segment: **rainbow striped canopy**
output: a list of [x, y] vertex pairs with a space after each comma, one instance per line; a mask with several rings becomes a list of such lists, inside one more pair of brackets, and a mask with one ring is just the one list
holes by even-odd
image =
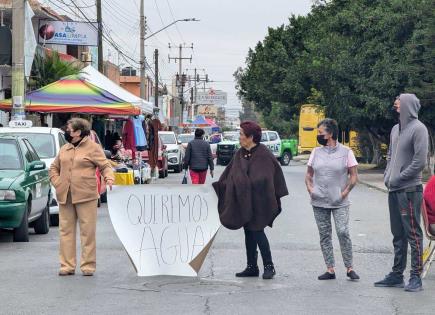
[[[37, 90], [27, 93], [25, 110], [33, 112], [68, 113], [114, 114], [127, 115], [136, 115], [140, 113], [140, 109], [134, 106], [130, 103], [126, 102], [107, 91], [96, 86], [75, 76], [68, 76]], [[5, 110], [10, 111], [12, 106], [12, 102], [9, 98], [8, 100], [0, 100], [0, 110]]]

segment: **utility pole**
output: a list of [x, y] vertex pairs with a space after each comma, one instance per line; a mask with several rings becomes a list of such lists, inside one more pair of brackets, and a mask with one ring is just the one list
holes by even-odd
[[144, 0], [141, 0], [140, 7], [140, 97], [145, 100], [145, 82], [146, 76], [145, 72], [146, 66], [145, 47], [146, 25], [146, 19], [144, 15]]
[[24, 62], [24, 44], [25, 34], [24, 30], [25, 20], [25, 6], [28, 0], [13, 0], [12, 3], [12, 92], [12, 120], [25, 120], [25, 85]]
[[158, 108], [159, 106], [159, 74], [158, 76], [159, 71], [158, 62], [158, 58], [159, 54], [158, 49], [155, 49], [154, 53], [155, 65], [155, 98], [154, 96], [155, 103], [155, 107]]
[[[187, 47], [184, 45], [180, 44], [179, 47], [179, 56], [177, 57], [172, 57], [168, 56], [169, 60], [169, 62], [174, 59], [175, 63], [179, 61], [179, 71], [177, 75], [177, 84], [179, 95], [179, 99], [181, 107], [180, 121], [182, 125], [183, 123], [184, 105], [184, 87], [186, 80], [186, 76], [182, 71], [182, 61], [184, 60], [188, 60], [192, 63], [192, 56], [188, 57], [183, 57], [183, 49], [190, 48], [188, 49], [193, 49], [193, 44], [190, 45], [192, 46]], [[171, 46], [169, 43], [169, 48], [171, 48]]]
[[104, 71], [103, 49], [103, 35], [102, 14], [102, 4], [101, 0], [96, 0], [97, 12], [98, 35], [98, 71], [101, 73], [105, 72]]
[[[192, 88], [192, 90], [194, 93], [193, 97], [191, 98], [193, 99], [192, 104], [191, 115], [193, 120], [194, 112], [194, 108], [197, 104], [197, 89], [198, 85], [202, 82], [204, 83], [204, 90], [205, 88], [205, 84], [209, 82], [210, 81], [208, 75], [208, 74], [201, 76], [198, 74], [198, 70], [203, 70], [201, 71], [205, 72], [205, 69], [200, 69], [194, 68], [194, 75], [193, 79], [189, 79], [190, 82], [194, 82], [194, 84]], [[186, 69], [186, 71], [193, 70], [191, 69]]]

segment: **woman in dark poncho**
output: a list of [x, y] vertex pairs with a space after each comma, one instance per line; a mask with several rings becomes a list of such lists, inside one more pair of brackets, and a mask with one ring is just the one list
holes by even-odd
[[247, 266], [245, 270], [236, 274], [236, 277], [259, 277], [259, 271], [257, 263], [257, 245], [260, 250], [264, 267], [263, 279], [272, 279], [275, 274], [269, 243], [264, 231], [265, 226], [272, 227], [272, 223], [281, 211], [281, 205], [280, 198], [288, 194], [287, 188], [282, 170], [276, 159], [266, 146], [260, 144], [261, 136], [261, 128], [254, 122], [247, 121], [241, 124], [240, 139], [241, 149], [235, 153], [234, 157], [221, 176], [218, 182], [212, 184], [218, 196], [218, 209], [222, 225], [230, 229], [244, 228], [247, 260]]

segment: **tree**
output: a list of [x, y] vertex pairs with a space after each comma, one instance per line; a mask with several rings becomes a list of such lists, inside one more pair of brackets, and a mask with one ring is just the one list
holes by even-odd
[[31, 79], [29, 83], [29, 86], [32, 90], [37, 89], [59, 80], [64, 77], [71, 75], [75, 75], [79, 73], [81, 69], [78, 65], [73, 63], [61, 60], [58, 53], [52, 50], [49, 55], [43, 56], [36, 54], [33, 65]]
[[420, 99], [422, 107], [420, 114], [420, 118], [428, 128], [430, 139], [432, 160], [430, 158], [428, 164], [433, 175], [435, 147], [435, 17], [432, 10], [435, 6], [435, 0], [430, 0], [422, 2], [422, 17], [417, 21], [416, 30], [407, 46], [409, 53], [407, 57], [407, 61], [411, 66], [409, 70], [409, 78], [410, 84], [406, 90], [411, 93], [415, 93]]
[[255, 103], [256, 108], [261, 111], [267, 123], [267, 116], [278, 111], [284, 118], [294, 121], [301, 104], [305, 103], [318, 93], [317, 102], [325, 108], [326, 115], [335, 118], [343, 129], [354, 129], [371, 141], [374, 160], [378, 160], [381, 143], [388, 143], [390, 130], [397, 120], [390, 108], [397, 95], [406, 91], [414, 93], [422, 100], [421, 118], [428, 125], [432, 136], [435, 116], [434, 60], [435, 48], [434, 6], [435, 0], [363, 0], [359, 1], [343, 0], [330, 1], [314, 1], [311, 12], [305, 17], [291, 17], [288, 24], [269, 30], [265, 39], [249, 51], [246, 61], [246, 67], [240, 71], [238, 89], [241, 96]]
[[280, 103], [276, 102], [273, 102], [271, 111], [267, 114], [263, 114], [261, 119], [263, 123], [267, 128], [278, 132], [281, 137], [297, 137], [298, 127], [298, 117], [287, 116], [288, 114], [287, 109], [286, 111], [287, 104]]

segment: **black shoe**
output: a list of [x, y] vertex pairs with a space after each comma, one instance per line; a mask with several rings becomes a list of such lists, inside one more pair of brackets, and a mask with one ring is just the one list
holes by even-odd
[[234, 276], [239, 277], [258, 277], [259, 275], [259, 269], [257, 265], [250, 265], [248, 264], [245, 270], [241, 272], [235, 274], [237, 275]]
[[356, 273], [354, 270], [349, 271], [351, 272], [347, 272], [347, 276], [349, 279], [350, 280], [355, 281], [360, 279], [360, 278]]
[[332, 280], [336, 279], [336, 277], [335, 273], [325, 272], [325, 273], [319, 276], [318, 275], [318, 280]]
[[376, 287], [391, 287], [404, 288], [405, 284], [404, 285], [404, 280], [403, 275], [398, 274], [394, 272], [392, 272], [385, 276], [386, 277], [382, 280], [374, 283], [375, 288]]
[[405, 286], [405, 291], [410, 292], [418, 292], [423, 290], [421, 277], [417, 276], [414, 276], [413, 274], [410, 279], [408, 285]]
[[275, 269], [273, 264], [268, 264], [264, 266], [263, 280], [264, 279], [272, 279], [276, 273]]

